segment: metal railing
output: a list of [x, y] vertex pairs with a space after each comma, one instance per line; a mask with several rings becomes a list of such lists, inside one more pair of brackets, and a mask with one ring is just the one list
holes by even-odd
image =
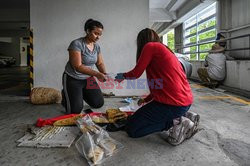
[[[238, 36], [234, 37], [231, 37], [220, 40], [214, 40], [207, 42], [203, 42], [196, 44], [192, 44], [185, 46], [175, 49], [175, 51], [181, 50], [181, 53], [184, 54], [198, 54], [198, 62], [200, 59], [200, 53], [207, 53], [211, 50], [206, 50], [200, 51], [200, 45], [210, 44], [211, 43], [216, 43], [214, 42], [218, 43], [227, 41], [241, 38], [245, 38], [248, 37], [249, 39], [249, 47], [238, 48], [230, 49], [226, 49], [223, 51], [235, 51], [246, 50], [250, 50], [250, 34], [247, 34]], [[195, 46], [198, 46], [198, 51], [186, 52], [183, 51], [185, 47], [186, 48], [193, 47]]]

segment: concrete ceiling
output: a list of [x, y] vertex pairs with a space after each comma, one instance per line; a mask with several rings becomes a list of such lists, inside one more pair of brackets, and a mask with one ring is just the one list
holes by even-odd
[[149, 0], [149, 4], [150, 8], [166, 8], [169, 3], [171, 0]]
[[0, 3], [0, 30], [3, 31], [23, 30], [27, 30], [29, 27], [30, 19], [29, 10], [29, 0], [1, 0]]
[[149, 0], [150, 20], [150, 22], [152, 25], [157, 22], [170, 22], [176, 19], [176, 12], [184, 3], [188, 1], [189, 0]]
[[[159, 33], [163, 32], [167, 28], [173, 28], [173, 24], [175, 26], [183, 19], [185, 15], [190, 16], [190, 11], [201, 4], [208, 4], [205, 2], [216, 1], [214, 0], [149, 0], [149, 17], [150, 27], [154, 29]], [[21, 30], [28, 29], [30, 21], [29, 4], [29, 0], [0, 0], [0, 31], [13, 30]], [[194, 14], [194, 11], [191, 13]]]
[[149, 0], [149, 17], [150, 27], [156, 31], [160, 36], [179, 25], [189, 18], [197, 13], [209, 5], [216, 1], [217, 0]]
[[[17, 30], [24, 29], [29, 27], [29, 0], [1, 0], [0, 3], [0, 30]], [[187, 0], [149, 0], [150, 12], [150, 21], [151, 27], [154, 23], [158, 23], [171, 22], [176, 19], [176, 12]]]
[[1, 0], [0, 3], [0, 9], [28, 9], [29, 7], [29, 0]]

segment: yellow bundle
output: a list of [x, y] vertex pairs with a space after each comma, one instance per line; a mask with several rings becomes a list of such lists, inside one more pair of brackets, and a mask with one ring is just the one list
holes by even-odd
[[118, 109], [107, 109], [106, 112], [108, 119], [108, 120], [110, 123], [114, 123], [116, 121], [120, 119], [125, 119], [127, 118], [127, 114], [126, 113], [121, 111]]
[[37, 88], [33, 88], [30, 94], [30, 99], [32, 104], [45, 104], [60, 103], [62, 99], [61, 93], [57, 90], [52, 88], [39, 87], [35, 87]]
[[52, 124], [55, 126], [65, 126], [72, 125], [76, 125], [76, 121], [77, 119], [82, 117], [83, 115], [84, 114], [80, 114], [72, 117], [59, 120], [58, 120]]
[[98, 124], [99, 123], [109, 123], [108, 119], [103, 116], [97, 116], [95, 115], [91, 117], [91, 118], [93, 122]]

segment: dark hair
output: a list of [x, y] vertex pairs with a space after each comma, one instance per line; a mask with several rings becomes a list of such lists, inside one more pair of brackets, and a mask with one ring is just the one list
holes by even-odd
[[[225, 36], [220, 33], [218, 33], [216, 39], [217, 40], [225, 39]], [[226, 43], [227, 45], [226, 41], [222, 41], [218, 42], [215, 42], [218, 44], [222, 47], [226, 47]]]
[[103, 27], [102, 23], [99, 22], [99, 21], [91, 19], [89, 19], [85, 22], [84, 29], [86, 33], [88, 30], [91, 31], [96, 27], [103, 29]]
[[[141, 30], [138, 35], [137, 38], [137, 47], [136, 60], [137, 62], [141, 54], [143, 47], [149, 42], [159, 42], [161, 43], [160, 37], [158, 35], [154, 30], [148, 28], [144, 28], [146, 29]], [[173, 54], [173, 52], [167, 45], [166, 48], [170, 50]]]
[[160, 39], [158, 35], [154, 30], [147, 28], [146, 28], [142, 30], [138, 33], [137, 40], [137, 47], [136, 60], [138, 61], [139, 58], [141, 54], [141, 52], [144, 46], [149, 42], [160, 42]]
[[224, 34], [223, 36], [222, 33], [218, 33], [216, 37], [216, 40], [220, 40], [222, 38], [220, 37], [225, 38]]

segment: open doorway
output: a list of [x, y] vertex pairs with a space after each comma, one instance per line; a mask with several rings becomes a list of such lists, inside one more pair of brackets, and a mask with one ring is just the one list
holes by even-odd
[[29, 58], [28, 54], [29, 40], [30, 14], [29, 0], [2, 0], [0, 3], [0, 56], [0, 95], [10, 95], [25, 96], [29, 95], [30, 91], [29, 82], [29, 70], [30, 72], [29, 63]]

